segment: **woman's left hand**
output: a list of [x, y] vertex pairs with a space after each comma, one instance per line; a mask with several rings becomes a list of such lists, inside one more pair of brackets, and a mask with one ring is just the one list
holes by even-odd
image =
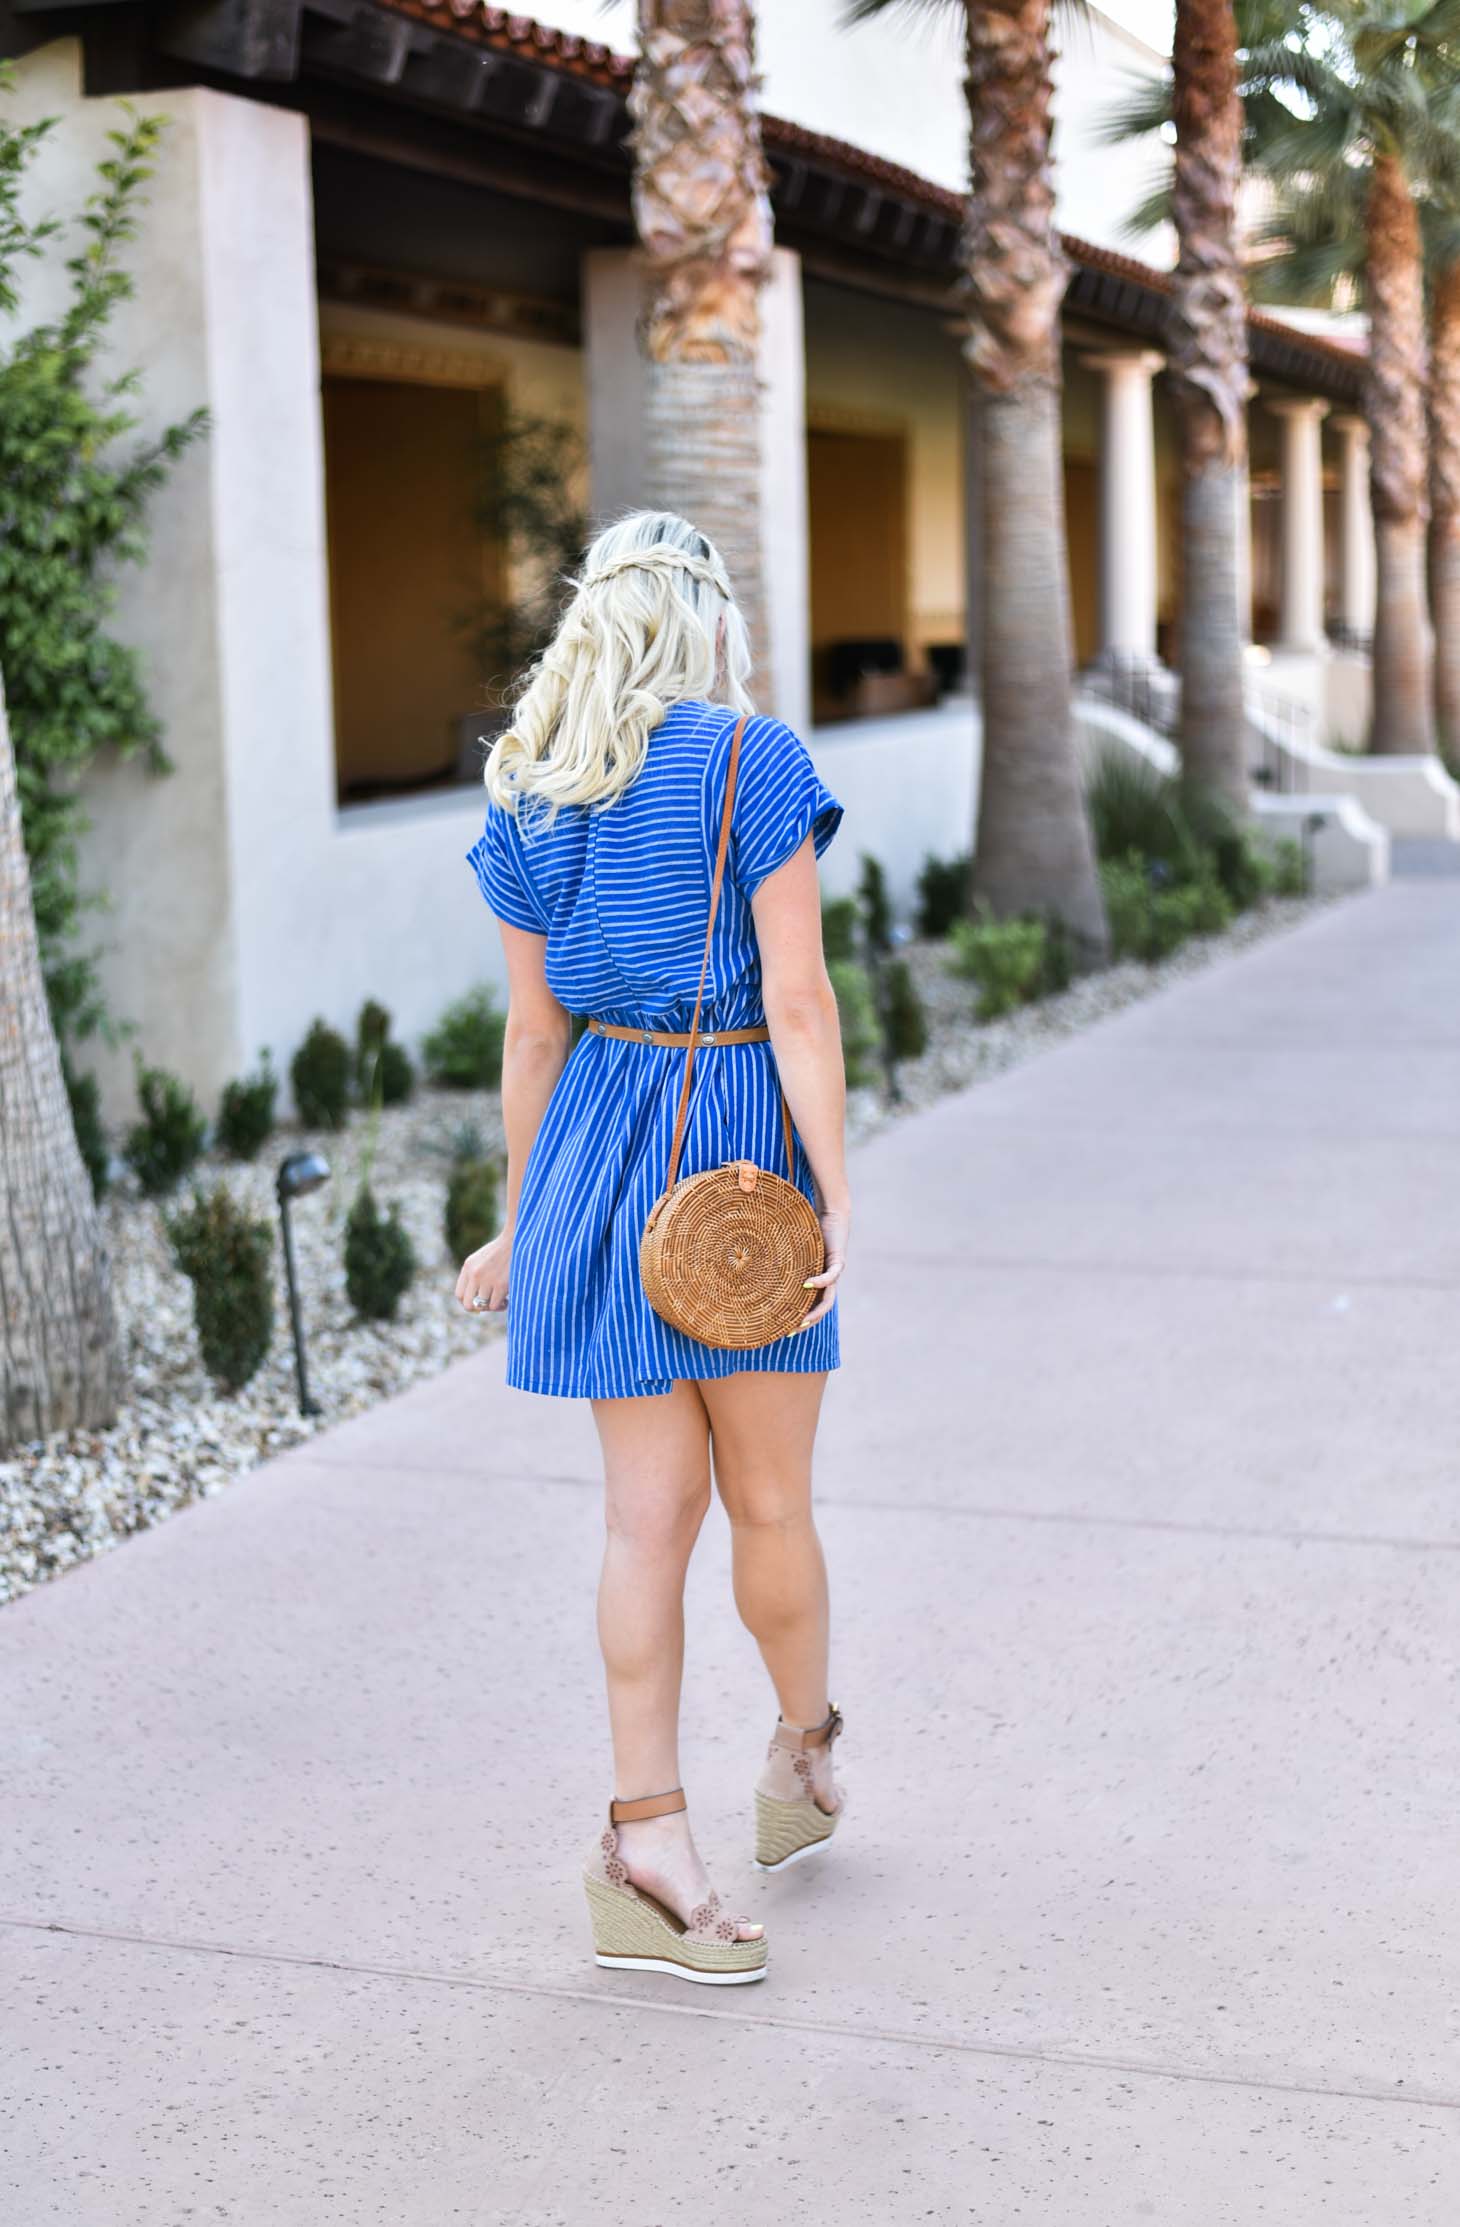
[[505, 1230], [487, 1244], [469, 1256], [462, 1266], [455, 1291], [456, 1300], [467, 1310], [476, 1313], [501, 1311], [507, 1307], [512, 1236], [511, 1230]]
[[807, 1280], [806, 1288], [816, 1290], [820, 1295], [797, 1329], [797, 1335], [823, 1318], [834, 1304], [837, 1284], [844, 1270], [850, 1220], [850, 1206], [833, 1209], [822, 1209], [818, 1213], [825, 1248], [826, 1266], [820, 1274]]

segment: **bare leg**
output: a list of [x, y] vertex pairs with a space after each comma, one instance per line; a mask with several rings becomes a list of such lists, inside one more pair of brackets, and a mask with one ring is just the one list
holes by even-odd
[[[781, 1716], [789, 1723], [808, 1728], [821, 1723], [828, 1711], [828, 1596], [824, 1560], [812, 1512], [811, 1481], [813, 1444], [826, 1380], [825, 1372], [744, 1372], [700, 1383], [712, 1434], [715, 1481], [732, 1528], [735, 1599], [743, 1621], [756, 1640], [777, 1694]], [[811, 1750], [813, 1783], [817, 1797], [829, 1806], [835, 1799], [830, 1747]]]
[[[710, 1500], [708, 1417], [695, 1383], [679, 1382], [668, 1395], [596, 1400], [592, 1403], [605, 1465], [607, 1538], [598, 1602], [598, 1632], [605, 1666], [615, 1767], [614, 1794], [627, 1801], [679, 1786], [678, 1728], [684, 1644], [683, 1591], [688, 1562]], [[634, 1881], [684, 1917], [709, 1894], [709, 1880], [693, 1843], [685, 1813], [618, 1826], [619, 1851]], [[759, 1926], [741, 1929], [743, 1939], [758, 1936]]]

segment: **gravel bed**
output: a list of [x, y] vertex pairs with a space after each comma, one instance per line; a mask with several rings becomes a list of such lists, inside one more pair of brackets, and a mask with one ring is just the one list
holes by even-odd
[[[418, 1272], [392, 1324], [371, 1324], [356, 1318], [344, 1290], [344, 1219], [372, 1147], [369, 1124], [359, 1115], [337, 1136], [283, 1129], [253, 1166], [207, 1157], [198, 1170], [204, 1184], [221, 1178], [257, 1212], [275, 1214], [273, 1182], [279, 1160], [289, 1149], [318, 1148], [332, 1164], [332, 1180], [292, 1210], [311, 1392], [323, 1411], [317, 1418], [299, 1415], [281, 1261], [276, 1247], [276, 1323], [272, 1353], [252, 1381], [235, 1396], [219, 1392], [200, 1367], [192, 1323], [191, 1284], [172, 1266], [158, 1203], [143, 1199], [126, 1176], [104, 1206], [128, 1366], [129, 1392], [116, 1424], [104, 1431], [62, 1434], [26, 1447], [0, 1465], [0, 1603], [22, 1593], [198, 1499], [212, 1496], [259, 1463], [447, 1366], [504, 1333], [504, 1317], [469, 1317], [451, 1297], [459, 1264], [448, 1256], [441, 1223], [452, 1138], [470, 1123], [490, 1153], [503, 1147], [497, 1095], [429, 1090], [379, 1116], [369, 1174], [381, 1206], [396, 1202], [417, 1251]], [[1306, 917], [1315, 900], [1270, 901], [1215, 938], [1195, 940], [1153, 968], [1129, 962], [1080, 981], [1060, 995], [988, 1025], [974, 1021], [974, 987], [948, 973], [943, 946], [913, 941], [903, 946], [929, 1014], [929, 1049], [899, 1069], [900, 1102], [870, 1088], [851, 1092], [847, 1129], [857, 1142], [947, 1093], [1007, 1069], [1077, 1031]]]

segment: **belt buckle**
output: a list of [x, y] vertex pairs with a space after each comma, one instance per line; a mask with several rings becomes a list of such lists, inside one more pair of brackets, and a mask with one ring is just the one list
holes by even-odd
[[654, 1032], [651, 1027], [645, 1026], [642, 1030], [642, 1043], [647, 1046], [652, 1046], [654, 1038]]
[[700, 1046], [714, 1046], [717, 1040], [713, 1032], [700, 1034], [699, 1040]]

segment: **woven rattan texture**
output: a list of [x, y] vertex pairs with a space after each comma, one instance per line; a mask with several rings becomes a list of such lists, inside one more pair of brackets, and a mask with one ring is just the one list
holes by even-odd
[[819, 1295], [804, 1288], [806, 1278], [822, 1273], [826, 1260], [821, 1229], [811, 1204], [797, 1186], [760, 1169], [750, 1191], [742, 1186], [739, 1161], [679, 1181], [663, 1201], [640, 1242], [640, 1268], [649, 1303], [666, 1322], [707, 1345], [741, 1351], [766, 1344], [796, 1329]]

